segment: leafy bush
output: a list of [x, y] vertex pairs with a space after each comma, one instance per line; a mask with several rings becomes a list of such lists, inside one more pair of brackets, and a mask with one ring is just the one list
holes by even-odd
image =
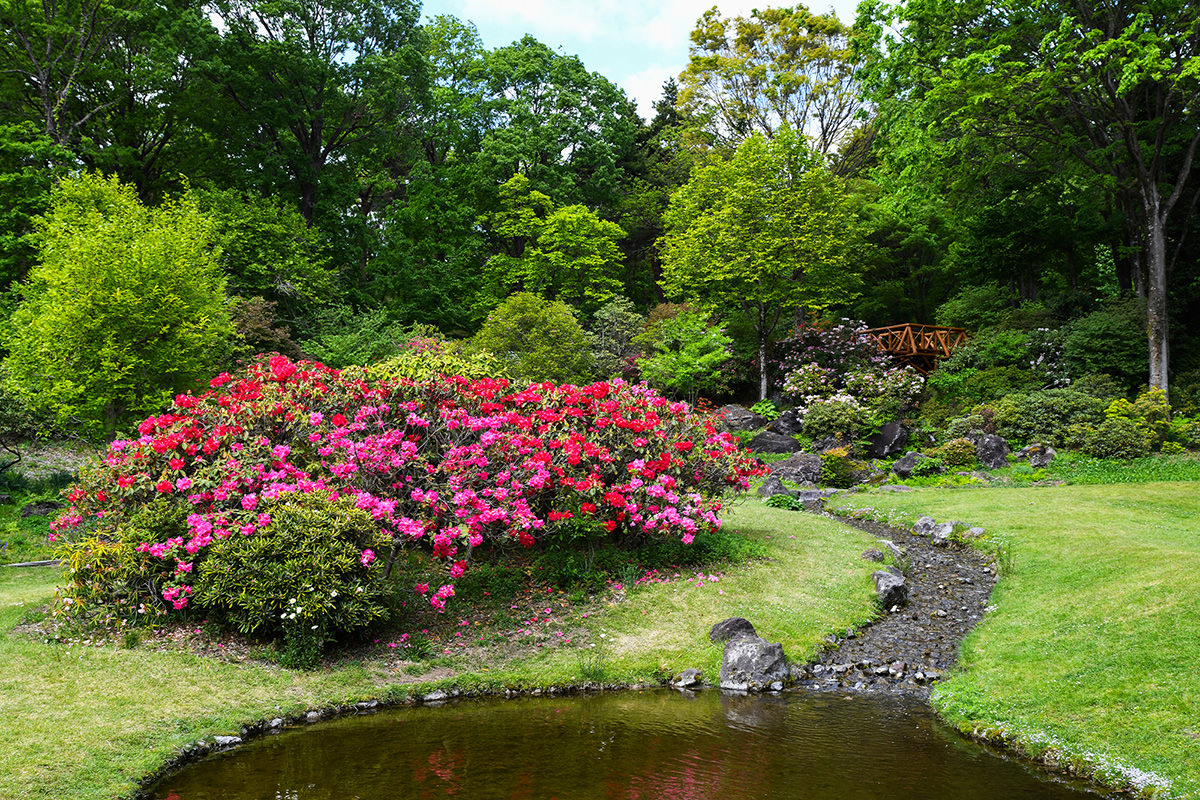
[[780, 415], [780, 411], [773, 401], [768, 398], [761, 400], [749, 408], [751, 412], [769, 421], [775, 421]]
[[505, 365], [493, 354], [484, 350], [466, 347], [459, 341], [444, 341], [426, 332], [408, 340], [401, 352], [367, 367], [366, 373], [372, 380], [426, 382], [442, 376], [458, 376], [473, 381], [479, 380], [509, 378], [505, 371]]
[[976, 461], [976, 454], [974, 445], [968, 438], [954, 438], [938, 449], [938, 455], [948, 466], [972, 467]]
[[1135, 401], [1131, 402], [1124, 398], [1115, 399], [1104, 412], [1107, 419], [1119, 418], [1132, 421], [1148, 440], [1152, 449], [1157, 450], [1166, 439], [1171, 429], [1170, 418], [1170, 408], [1164, 392], [1156, 387], [1151, 387], [1140, 393]]
[[[538, 384], [510, 394], [506, 381], [441, 378], [424, 383], [373, 381], [361, 370], [341, 372], [276, 356], [254, 363], [239, 375], [220, 374], [203, 396], [179, 395], [170, 411], [141, 423], [138, 440], [114, 440], [104, 460], [91, 466], [68, 495], [71, 505], [51, 526], [69, 540], [64, 547], [70, 584], [63, 592], [79, 609], [100, 604], [122, 611], [173, 613], [195, 603], [231, 614], [242, 613], [217, 590], [197, 596], [194, 575], [215, 576], [203, 566], [215, 548], [225, 563], [250, 567], [267, 557], [255, 551], [243, 559], [230, 550], [270, 532], [282, 513], [289, 522], [277, 542], [307, 552], [326, 546], [343, 561], [350, 541], [362, 547], [366, 534], [348, 518], [328, 523], [312, 505], [342, 499], [367, 513], [389, 546], [386, 555], [366, 546], [357, 554], [364, 568], [377, 556], [389, 562], [402, 551], [427, 555], [449, 572], [449, 581], [433, 592], [422, 582], [415, 588], [441, 611], [466, 565], [461, 553], [483, 546], [499, 549], [572, 539], [580, 532], [628, 543], [666, 537], [689, 543], [704, 529], [718, 526], [724, 494], [743, 490], [760, 467], [706, 416], [695, 415], [683, 403], [671, 403], [646, 387], [617, 381], [581, 387]], [[325, 637], [351, 623], [336, 617], [310, 620]], [[300, 529], [306, 521], [338, 531], [306, 540]], [[229, 575], [230, 581], [251, 581], [251, 576]], [[277, 602], [279, 591], [262, 601]]]
[[1056, 446], [1063, 445], [1068, 425], [1075, 424], [1096, 425], [1103, 419], [1103, 400], [1068, 389], [1051, 389], [1042, 391], [1008, 395], [995, 404], [996, 420], [996, 432], [1008, 440], [1026, 444], [1036, 441], [1052, 444]]
[[966, 287], [953, 297], [939, 306], [934, 315], [937, 324], [965, 328], [976, 331], [982, 328], [1000, 323], [1008, 316], [1016, 305], [1016, 297], [1010, 289], [1004, 288], [997, 283], [993, 283]]
[[805, 511], [804, 503], [799, 498], [784, 494], [777, 494], [769, 497], [763, 501], [768, 507], [787, 510], [800, 511]]
[[316, 332], [300, 344], [306, 357], [337, 369], [352, 366], [365, 366], [403, 352], [408, 342], [421, 332], [396, 322], [390, 318], [386, 311], [379, 309], [356, 312], [348, 306], [335, 306], [321, 310], [316, 316]]
[[820, 480], [822, 484], [837, 488], [848, 488], [858, 483], [859, 473], [863, 466], [862, 462], [852, 459], [849, 454], [849, 447], [836, 447], [824, 452], [820, 456], [821, 461]]
[[856, 399], [848, 395], [840, 394], [825, 400], [812, 403], [804, 413], [801, 425], [803, 434], [813, 439], [832, 437], [855, 439], [869, 423], [867, 411]]
[[[244, 633], [282, 639], [285, 643], [285, 662], [288, 666], [311, 667], [327, 642], [340, 634], [361, 630], [386, 615], [383, 584], [377, 577], [384, 567], [374, 551], [386, 552], [391, 544], [369, 512], [356, 506], [356, 497], [346, 496], [333, 501], [328, 492], [317, 492], [291, 500], [278, 500], [263, 505], [263, 511], [271, 520], [256, 535], [231, 537], [213, 542], [195, 572], [193, 601]], [[193, 562], [186, 560], [178, 562], [177, 571]]]
[[1126, 391], [1145, 382], [1148, 371], [1148, 360], [1145, 329], [1145, 313], [1140, 301], [1129, 299], [1112, 303], [1099, 310], [1071, 322], [1065, 329], [1064, 354], [1071, 376], [1076, 378], [1095, 373], [1105, 373], [1122, 382]]
[[732, 357], [729, 349], [732, 341], [719, 326], [710, 325], [703, 314], [685, 309], [674, 316], [662, 320], [649, 329], [638, 339], [646, 344], [647, 356], [635, 361], [646, 381], [656, 388], [694, 400], [701, 391], [719, 391], [725, 389], [721, 367]]
[[591, 336], [584, 331], [572, 309], [563, 302], [549, 301], [529, 292], [519, 292], [509, 297], [489, 314], [484, 324], [472, 341], [474, 348], [494, 354], [505, 366], [505, 371], [518, 380], [585, 383], [590, 379], [595, 368]]
[[944, 432], [947, 439], [958, 440], [970, 433], [978, 431], [985, 432], [986, 422], [984, 416], [979, 413], [971, 413], [948, 421], [945, 427]]
[[1098, 458], [1133, 459], [1148, 455], [1151, 450], [1151, 438], [1134, 420], [1123, 417], [1109, 417], [1102, 422], [1087, 435], [1082, 449], [1087, 454]]
[[940, 457], [931, 457], [930, 458], [918, 460], [914, 466], [911, 475], [918, 478], [929, 477], [940, 474], [946, 471], [947, 465]]
[[646, 319], [639, 314], [628, 299], [619, 296], [612, 299], [598, 309], [593, 316], [589, 328], [594, 344], [594, 353], [597, 373], [603, 377], [616, 377], [633, 378], [637, 375], [636, 358], [642, 354], [642, 347], [634, 340], [646, 327]]

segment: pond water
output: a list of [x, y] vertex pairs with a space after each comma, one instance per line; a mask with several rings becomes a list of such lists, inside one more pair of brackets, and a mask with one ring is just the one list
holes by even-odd
[[915, 700], [791, 692], [780, 696], [732, 696], [709, 690], [690, 697], [664, 690], [583, 696], [459, 702], [439, 707], [404, 708], [290, 730], [201, 761], [160, 782], [150, 793], [159, 800], [341, 800], [395, 799], [527, 800], [811, 800], [901, 798], [987, 800], [1094, 798], [1088, 793], [958, 737]]

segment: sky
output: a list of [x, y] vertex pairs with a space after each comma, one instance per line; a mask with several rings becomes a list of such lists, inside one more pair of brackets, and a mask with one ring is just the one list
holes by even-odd
[[[447, 13], [474, 24], [488, 50], [507, 45], [528, 33], [554, 50], [579, 57], [587, 69], [599, 73], [623, 88], [645, 118], [653, 117], [652, 104], [660, 97], [662, 84], [670, 77], [678, 77], [688, 61], [689, 36], [698, 18], [715, 3], [724, 17], [749, 14], [753, 8], [773, 5], [763, 0], [663, 0], [645, 3], [627, 0], [423, 0], [422, 9], [425, 18]], [[842, 22], [852, 22], [858, 0], [811, 0], [807, 5], [814, 12], [834, 11]]]

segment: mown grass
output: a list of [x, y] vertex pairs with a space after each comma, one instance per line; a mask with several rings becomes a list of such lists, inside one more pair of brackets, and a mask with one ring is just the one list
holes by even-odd
[[881, 516], [909, 523], [921, 514], [983, 526], [1007, 552], [1005, 572], [993, 595], [994, 610], [964, 643], [959, 670], [934, 693], [934, 704], [948, 720], [964, 730], [1005, 735], [1037, 755], [1048, 749], [1063, 754], [1061, 760], [1100, 771], [1098, 776], [1111, 782], [1170, 783], [1169, 797], [1200, 797], [1200, 639], [1197, 635], [1200, 605], [1200, 495], [1190, 483], [951, 490], [920, 489], [911, 493], [873, 493], [850, 498], [853, 505], [874, 507]]
[[[175, 651], [52, 644], [16, 635], [10, 630], [52, 595], [58, 576], [55, 568], [0, 568], [0, 719], [0, 797], [98, 799], [130, 795], [137, 780], [153, 771], [182, 748], [206, 736], [237, 733], [241, 725], [274, 716], [373, 698], [395, 698], [433, 684], [416, 682], [386, 660], [364, 659], [310, 672], [295, 672], [262, 663], [236, 663]], [[529, 687], [590, 681], [646, 683], [694, 666], [715, 679], [721, 652], [706, 641], [710, 625], [732, 615], [749, 617], [765, 637], [782, 642], [789, 657], [802, 660], [818, 650], [824, 634], [856, 625], [873, 613], [868, 564], [857, 557], [872, 540], [860, 533], [812, 516], [768, 509], [753, 499], [729, 512], [727, 525], [764, 544], [769, 559], [722, 569], [721, 580], [700, 586], [680, 580], [628, 589], [622, 600], [603, 603], [576, 617], [577, 645], [537, 650], [514, 661], [469, 655], [438, 658], [438, 685], [454, 684], [464, 688]]]

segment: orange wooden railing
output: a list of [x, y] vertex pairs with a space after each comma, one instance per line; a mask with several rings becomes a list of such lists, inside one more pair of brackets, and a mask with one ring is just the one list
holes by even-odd
[[882, 351], [893, 356], [902, 363], [910, 365], [925, 375], [936, 366], [937, 360], [948, 357], [966, 338], [966, 330], [961, 328], [907, 323], [866, 330], [867, 334], [873, 338]]

